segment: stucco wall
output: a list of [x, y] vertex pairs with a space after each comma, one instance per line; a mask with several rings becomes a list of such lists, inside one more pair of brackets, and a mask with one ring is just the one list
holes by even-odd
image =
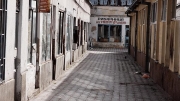
[[6, 60], [5, 67], [6, 67], [5, 70], [6, 71], [5, 74], [5, 81], [8, 81], [14, 78], [14, 58], [16, 53], [14, 44], [15, 38], [15, 13], [16, 5], [15, 7], [16, 2], [15, 1], [7, 0], [8, 4], [7, 2], [7, 8], [8, 12], [7, 13], [7, 23], [6, 27], [7, 25], [6, 32], [6, 52], [5, 56], [6, 54], [6, 58], [5, 62]]
[[62, 56], [57, 57], [56, 62], [56, 67], [55, 71], [56, 69], [55, 74], [55, 80], [59, 78], [63, 73], [64, 69], [63, 71], [64, 65], [64, 55], [60, 55]]
[[11, 80], [1, 85], [0, 86], [0, 101], [14, 101], [14, 85], [15, 81], [13, 80]]

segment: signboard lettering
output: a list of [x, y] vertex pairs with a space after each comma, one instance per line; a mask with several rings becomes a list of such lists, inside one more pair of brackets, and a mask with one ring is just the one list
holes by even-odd
[[124, 21], [124, 18], [109, 18], [99, 17], [97, 21], [95, 22], [98, 24], [114, 24], [115, 25], [126, 24], [126, 21]]
[[39, 3], [39, 12], [46, 13], [50, 13], [50, 0], [40, 0]]

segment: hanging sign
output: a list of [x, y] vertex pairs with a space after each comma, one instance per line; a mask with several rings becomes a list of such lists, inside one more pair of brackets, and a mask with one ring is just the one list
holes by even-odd
[[46, 13], [50, 13], [50, 0], [40, 0], [39, 3], [39, 12]]

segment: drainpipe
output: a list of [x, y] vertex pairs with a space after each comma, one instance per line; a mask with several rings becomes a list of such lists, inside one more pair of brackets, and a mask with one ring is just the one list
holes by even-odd
[[150, 31], [150, 27], [149, 29], [150, 25], [150, 15], [151, 7], [151, 3], [149, 2], [144, 2], [144, 0], [142, 2], [142, 4], [143, 4], [148, 6], [148, 10], [147, 23], [147, 30], [146, 34], [147, 32], [146, 39], [146, 63], [145, 67], [146, 65], [145, 72], [149, 73], [147, 72], [149, 72], [148, 68], [149, 70], [149, 62], [150, 60], [149, 53], [150, 41], [149, 43], [150, 39], [149, 41]]
[[131, 26], [132, 16], [129, 16], [127, 12], [127, 17], [131, 18], [130, 19], [129, 30], [128, 36], [129, 34], [129, 41], [128, 48], [128, 52], [130, 55], [130, 51], [131, 39]]

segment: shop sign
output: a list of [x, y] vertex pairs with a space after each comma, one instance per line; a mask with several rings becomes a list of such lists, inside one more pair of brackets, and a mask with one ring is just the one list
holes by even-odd
[[39, 12], [44, 13], [50, 13], [50, 0], [40, 0], [39, 3]]
[[97, 21], [95, 22], [98, 24], [110, 24], [117, 25], [126, 24], [126, 21], [124, 21], [124, 18], [105, 18], [99, 17]]

